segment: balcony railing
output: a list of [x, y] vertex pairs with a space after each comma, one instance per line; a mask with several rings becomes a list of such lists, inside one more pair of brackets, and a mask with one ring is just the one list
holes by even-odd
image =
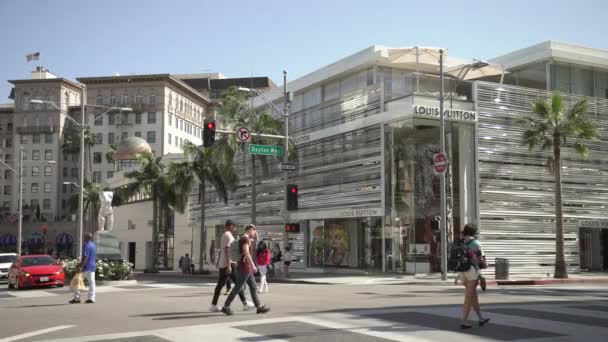
[[[406, 74], [402, 77], [393, 78], [389, 80], [385, 80], [385, 101], [389, 101], [413, 95], [425, 96], [439, 98], [440, 88], [440, 77], [435, 75], [411, 73]], [[459, 80], [451, 77], [444, 77], [444, 100], [452, 100], [465, 101], [469, 102], [473, 101], [473, 83], [468, 81]]]
[[20, 134], [30, 134], [49, 133], [51, 134], [58, 131], [59, 129], [58, 125], [29, 125], [25, 126], [17, 126], [17, 133]]

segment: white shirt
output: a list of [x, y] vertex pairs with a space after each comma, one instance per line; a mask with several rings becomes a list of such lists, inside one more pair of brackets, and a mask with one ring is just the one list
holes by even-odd
[[232, 234], [231, 232], [227, 231], [222, 235], [221, 239], [220, 246], [221, 247], [219, 263], [219, 268], [226, 268], [230, 265], [228, 265], [228, 260], [226, 256], [225, 248], [229, 246], [235, 239]]

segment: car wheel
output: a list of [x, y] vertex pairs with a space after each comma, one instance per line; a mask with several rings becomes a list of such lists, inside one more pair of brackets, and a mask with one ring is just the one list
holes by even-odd
[[64, 284], [61, 284], [56, 286], [59, 288], [63, 288], [64, 286]]

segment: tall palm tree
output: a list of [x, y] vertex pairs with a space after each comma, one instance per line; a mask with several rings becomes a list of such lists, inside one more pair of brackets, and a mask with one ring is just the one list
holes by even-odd
[[[80, 153], [80, 136], [77, 134], [66, 134], [61, 148], [64, 153], [76, 155]], [[86, 157], [88, 161], [88, 177], [91, 178], [92, 166], [92, 160], [91, 147], [97, 143], [94, 134], [88, 127], [84, 129], [85, 139], [85, 149]]]
[[199, 258], [200, 264], [200, 270], [203, 271], [205, 260], [206, 243], [205, 212], [206, 184], [210, 182], [222, 200], [227, 204], [228, 198], [228, 193], [234, 191], [238, 182], [238, 176], [235, 171], [233, 163], [234, 157], [234, 150], [230, 148], [225, 137], [218, 141], [210, 148], [204, 148], [187, 141], [184, 146], [184, 154], [186, 161], [179, 163], [173, 163], [170, 168], [171, 178], [180, 180], [176, 187], [177, 191], [187, 197], [194, 186], [198, 183], [201, 215], [200, 223], [201, 229]]
[[[222, 98], [222, 104], [218, 111], [218, 115], [224, 124], [231, 127], [247, 126], [255, 133], [278, 135], [282, 134], [283, 127], [283, 123], [273, 116], [265, 112], [257, 112], [247, 105], [247, 97], [240, 91], [236, 88], [232, 87], [225, 92]], [[256, 224], [257, 205], [257, 176], [256, 159], [259, 158], [264, 174], [267, 175], [269, 171], [268, 166], [269, 162], [268, 158], [275, 158], [277, 157], [259, 156], [251, 154], [250, 157], [251, 176], [252, 182], [251, 223]], [[232, 135], [227, 140], [229, 145], [235, 151], [240, 150], [242, 153], [246, 153], [246, 145], [237, 141], [236, 136]], [[263, 138], [254, 136], [251, 139], [251, 143], [272, 145], [277, 144], [276, 139]], [[295, 150], [290, 142], [289, 155], [290, 159], [295, 158]]]
[[555, 278], [568, 278], [564, 253], [563, 224], [563, 214], [561, 152], [561, 148], [569, 145], [569, 139], [576, 139], [572, 145], [582, 158], [587, 158], [589, 154], [589, 148], [579, 139], [596, 139], [599, 135], [597, 127], [584, 115], [588, 108], [586, 100], [580, 100], [566, 111], [563, 98], [559, 93], [554, 93], [549, 101], [538, 101], [532, 104], [532, 110], [534, 117], [527, 118], [528, 129], [523, 133], [523, 143], [531, 150], [537, 147], [543, 150], [553, 149], [553, 155], [547, 163], [555, 178], [555, 201], [556, 223], [556, 243]]
[[[166, 166], [161, 157], [155, 157], [150, 153], [138, 154], [138, 160], [141, 167], [137, 170], [125, 173], [125, 177], [133, 181], [125, 187], [124, 192], [129, 195], [133, 195], [137, 193], [142, 193], [151, 197], [153, 208], [152, 256], [153, 264], [151, 271], [157, 271], [158, 259], [158, 238], [161, 224], [167, 229], [167, 223], [162, 214], [166, 214], [171, 206], [181, 214], [185, 211], [187, 200], [187, 194], [180, 193], [184, 186], [177, 184], [180, 180], [171, 177]], [[167, 262], [165, 258], [165, 267]]]

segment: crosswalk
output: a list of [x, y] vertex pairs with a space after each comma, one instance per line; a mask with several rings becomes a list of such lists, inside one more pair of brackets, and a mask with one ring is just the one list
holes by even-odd
[[[189, 289], [201, 287], [211, 287], [217, 285], [214, 283], [200, 283], [184, 284], [154, 283], [152, 284], [120, 285], [108, 286], [99, 286], [95, 289], [97, 293], [109, 293], [129, 291], [140, 290], [171, 289]], [[9, 290], [5, 288], [0, 289], [0, 300], [6, 300], [18, 298], [38, 298], [58, 296], [62, 296], [68, 293], [72, 292], [69, 287], [64, 287], [62, 288], [50, 288], [18, 290]]]
[[[431, 341], [456, 341], [465, 339], [469, 341], [560, 342], [571, 341], [605, 341], [608, 334], [608, 301], [600, 300], [579, 302], [557, 302], [492, 304], [483, 306], [485, 314], [492, 320], [488, 325], [467, 330], [459, 330], [461, 307], [456, 305], [446, 305], [403, 307], [322, 313], [253, 320], [189, 326], [146, 331], [52, 340], [52, 342], [100, 341], [125, 342], [145, 341], [158, 342], [189, 341], [343, 341], [353, 342], [392, 341], [426, 342]], [[166, 313], [170, 316], [178, 313]]]

